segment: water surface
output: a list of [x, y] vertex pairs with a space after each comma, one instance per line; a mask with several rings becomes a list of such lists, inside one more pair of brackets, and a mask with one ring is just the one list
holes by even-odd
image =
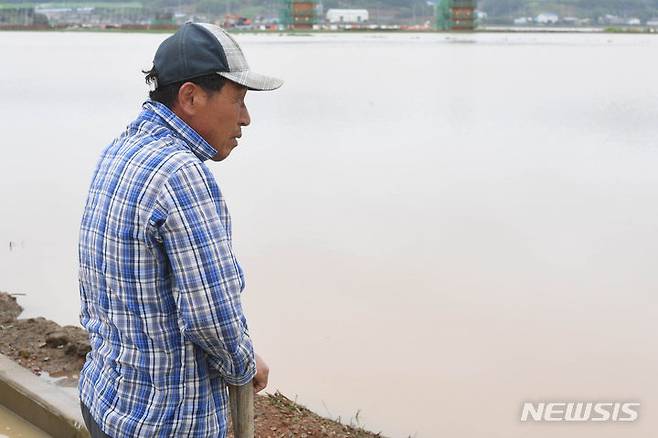
[[[285, 78], [287, 84], [278, 92], [247, 95], [253, 123], [228, 161], [212, 166], [233, 213], [237, 253], [247, 272], [245, 302], [256, 347], [272, 366], [271, 389], [279, 389], [324, 415], [355, 420], [392, 437], [647, 437], [658, 425], [652, 406], [658, 402], [656, 323], [658, 316], [655, 262], [658, 251], [657, 161], [658, 157], [658, 39], [648, 35], [366, 35], [237, 35], [255, 69]], [[100, 150], [137, 114], [146, 89], [139, 71], [148, 67], [162, 34], [15, 33], [0, 32], [2, 158], [0, 162], [0, 289], [21, 293], [26, 316], [42, 315], [70, 325], [77, 322], [76, 242], [79, 218], [91, 172]], [[519, 419], [522, 401], [627, 400], [641, 401], [640, 421], [632, 424], [522, 424]]]
[[33, 426], [12, 411], [0, 405], [0, 438], [49, 438], [50, 436], [41, 430]]

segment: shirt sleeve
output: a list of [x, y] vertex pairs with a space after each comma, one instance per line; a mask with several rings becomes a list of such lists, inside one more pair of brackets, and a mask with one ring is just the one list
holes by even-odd
[[255, 364], [253, 348], [240, 300], [240, 294], [244, 285], [242, 271], [232, 251], [230, 221], [221, 193], [210, 171], [202, 163], [192, 163], [180, 168], [165, 184], [159, 197], [166, 214], [159, 230], [172, 271], [174, 283], [174, 295], [177, 303], [181, 328], [184, 337], [201, 348], [207, 353], [210, 366], [218, 371], [229, 385], [243, 385], [252, 379], [255, 373]]

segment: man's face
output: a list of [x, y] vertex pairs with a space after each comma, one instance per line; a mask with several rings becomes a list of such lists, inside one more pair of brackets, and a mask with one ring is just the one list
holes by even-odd
[[238, 139], [242, 134], [242, 127], [250, 124], [250, 117], [244, 101], [247, 88], [227, 80], [219, 92], [211, 93], [204, 93], [206, 98], [201, 101], [201, 107], [194, 120], [194, 128], [217, 152], [212, 161], [219, 161], [224, 160], [238, 144]]

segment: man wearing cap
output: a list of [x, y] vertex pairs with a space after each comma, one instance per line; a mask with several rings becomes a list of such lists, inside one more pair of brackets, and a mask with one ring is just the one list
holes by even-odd
[[89, 333], [91, 348], [81, 373], [79, 387], [83, 417], [93, 437], [225, 437], [227, 426], [227, 385], [243, 385], [253, 380], [256, 392], [266, 387], [268, 375], [267, 364], [255, 354], [240, 299], [245, 277], [232, 248], [231, 220], [222, 193], [205, 161], [223, 161], [237, 145], [243, 128], [251, 122], [244, 100], [247, 90], [274, 90], [283, 82], [250, 71], [241, 50], [231, 36], [215, 25], [187, 23], [159, 46], [146, 80], [155, 86], [138, 117], [102, 153], [93, 176], [81, 224], [79, 249], [80, 321]]

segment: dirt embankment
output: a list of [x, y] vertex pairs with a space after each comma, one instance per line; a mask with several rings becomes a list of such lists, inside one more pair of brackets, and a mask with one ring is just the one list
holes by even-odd
[[17, 319], [23, 309], [17, 304], [13, 296], [0, 292], [0, 353], [8, 356], [23, 366], [31, 370], [38, 375], [45, 371], [53, 377], [66, 377], [72, 384], [77, 379], [86, 354], [90, 348], [86, 332], [79, 327], [69, 326], [60, 327], [57, 323], [41, 317], [25, 319]]
[[[51, 377], [63, 377], [60, 383], [70, 386], [77, 385], [77, 380], [86, 354], [90, 349], [87, 334], [83, 329], [75, 326], [60, 326], [56, 323], [41, 317], [37, 318], [18, 319], [22, 309], [11, 294], [0, 292], [0, 353], [9, 357], [38, 375], [46, 371]], [[289, 399], [277, 391], [276, 394], [256, 395], [255, 410], [256, 438], [284, 438], [295, 437], [304, 438], [321, 437], [344, 438], [374, 438], [383, 436], [321, 417]]]

